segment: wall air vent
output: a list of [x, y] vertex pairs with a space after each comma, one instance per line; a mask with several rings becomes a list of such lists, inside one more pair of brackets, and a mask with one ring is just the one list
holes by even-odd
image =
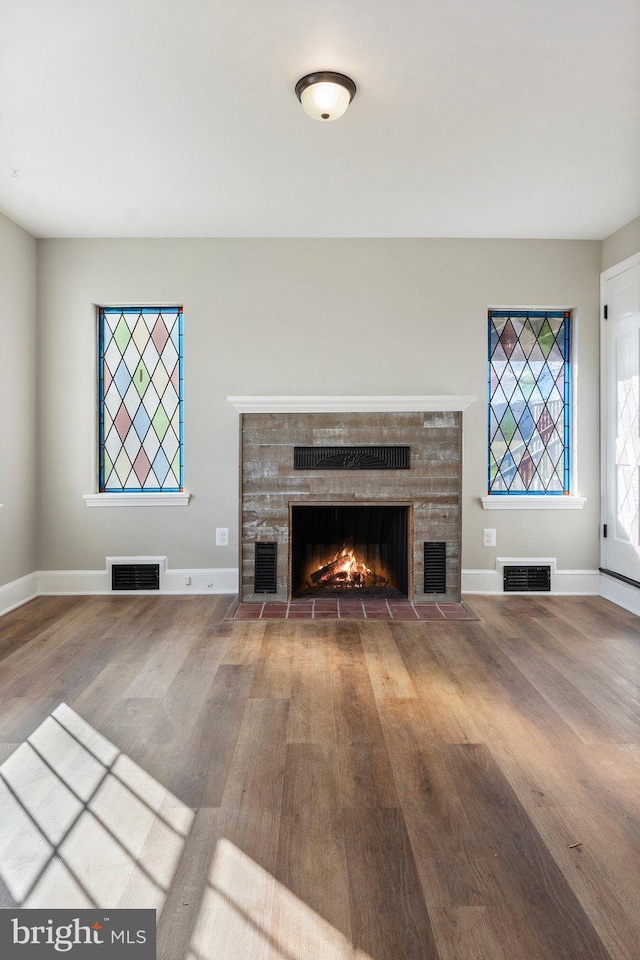
[[539, 566], [528, 565], [520, 566], [505, 566], [503, 568], [503, 586], [504, 592], [550, 592], [551, 586], [551, 569], [549, 565]]
[[424, 592], [431, 594], [442, 594], [446, 593], [446, 542], [424, 542]]
[[255, 542], [254, 591], [256, 593], [272, 594], [277, 592], [277, 542]]
[[381, 470], [410, 469], [410, 446], [311, 446], [307, 447], [295, 446], [294, 451], [294, 470]]
[[160, 590], [160, 569], [159, 564], [113, 564], [111, 568], [112, 578], [112, 591], [119, 591]]

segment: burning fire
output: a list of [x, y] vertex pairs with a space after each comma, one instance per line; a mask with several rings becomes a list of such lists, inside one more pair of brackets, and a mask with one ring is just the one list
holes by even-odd
[[[334, 578], [352, 586], [360, 586], [364, 585], [367, 574], [372, 574], [371, 569], [357, 559], [353, 550], [345, 547], [334, 556], [333, 560], [327, 566], [331, 569], [319, 577], [319, 582]], [[326, 567], [321, 569], [325, 571]]]
[[328, 589], [379, 588], [387, 585], [387, 578], [375, 572], [364, 563], [360, 561], [352, 548], [345, 546], [333, 556], [333, 558], [311, 573], [307, 586], [311, 589], [320, 587]]

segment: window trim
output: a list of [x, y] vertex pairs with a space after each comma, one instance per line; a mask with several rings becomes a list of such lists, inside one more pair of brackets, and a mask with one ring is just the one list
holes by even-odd
[[506, 496], [487, 495], [480, 498], [483, 510], [510, 510], [533, 509], [582, 509], [587, 501], [587, 498], [570, 495], [549, 495], [539, 494], [535, 495], [519, 494], [514, 494]]
[[83, 498], [87, 507], [183, 507], [189, 505], [191, 494], [185, 491], [176, 493], [165, 492], [155, 493], [144, 492], [128, 493], [106, 493], [84, 494]]
[[[96, 401], [97, 406], [95, 423], [97, 427], [95, 451], [97, 455], [96, 493], [83, 495], [87, 506], [187, 506], [191, 495], [185, 491], [184, 482], [184, 351], [183, 347], [184, 327], [184, 308], [181, 302], [148, 303], [106, 303], [94, 304], [95, 313], [97, 322], [94, 328], [96, 335], [94, 354], [97, 358]], [[105, 491], [101, 489], [104, 441], [103, 432], [103, 412], [104, 406], [103, 385], [103, 373], [101, 362], [103, 358], [101, 327], [103, 312], [115, 310], [130, 313], [137, 311], [167, 311], [176, 310], [179, 314], [179, 413], [180, 433], [179, 437], [180, 461], [179, 489], [161, 490], [152, 487], [146, 490], [130, 489]]]
[[[479, 499], [483, 509], [582, 509], [587, 499], [577, 495], [577, 469], [576, 420], [578, 376], [577, 351], [578, 339], [578, 311], [576, 307], [564, 305], [493, 305], [487, 307], [488, 334], [490, 338], [490, 322], [492, 313], [509, 313], [513, 315], [532, 313], [570, 313], [568, 374], [569, 398], [568, 444], [567, 445], [569, 465], [568, 470], [569, 490], [551, 492], [541, 491], [490, 491], [487, 487], [487, 494]], [[487, 363], [488, 369], [487, 392], [487, 480], [489, 480], [491, 439], [491, 357], [489, 353]]]

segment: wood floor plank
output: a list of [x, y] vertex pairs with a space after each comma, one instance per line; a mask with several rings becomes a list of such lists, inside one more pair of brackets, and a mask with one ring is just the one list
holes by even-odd
[[3, 741], [17, 742], [19, 743], [27, 739], [33, 731], [53, 711], [60, 701], [57, 694], [35, 698], [15, 697], [6, 696], [1, 700], [2, 704], [0, 720], [0, 736]]
[[[429, 717], [429, 725], [434, 739], [447, 743], [475, 742], [482, 739], [475, 724], [473, 712], [468, 710], [462, 697], [447, 670], [439, 661], [433, 649], [433, 643], [439, 632], [440, 624], [429, 625], [428, 638], [424, 634], [424, 627], [419, 624], [394, 624], [391, 629], [404, 662], [412, 678], [414, 686]], [[447, 624], [445, 629], [450, 630], [456, 624]]]
[[450, 747], [450, 760], [454, 767], [458, 791], [472, 827], [472, 834], [482, 872], [479, 876], [481, 891], [492, 911], [494, 922], [499, 921], [498, 933], [501, 942], [511, 956], [529, 960], [541, 960], [552, 954], [607, 960], [609, 956], [578, 900], [487, 748], [479, 744], [464, 744]]
[[[580, 741], [576, 734], [489, 635], [483, 626], [478, 624], [469, 624], [458, 628], [457, 632], [464, 642], [457, 646], [457, 656], [448, 661], [452, 682], [463, 690], [471, 683], [471, 693], [486, 698], [486, 702], [492, 705], [493, 713], [519, 718], [528, 723], [533, 734], [552, 735], [554, 742], [566, 744], [570, 750]], [[446, 651], [443, 646], [442, 655], [446, 657]]]
[[157, 637], [152, 650], [146, 659], [144, 665], [130, 685], [123, 692], [124, 697], [158, 697], [164, 695], [192, 649], [198, 641], [198, 634], [184, 630], [180, 627], [165, 630]]
[[19, 742], [12, 743], [6, 742], [0, 742], [0, 765], [20, 746]]
[[[285, 772], [283, 801], [276, 878], [288, 893], [276, 897], [275, 926], [283, 934], [287, 949], [298, 956], [301, 944], [311, 935], [313, 946], [308, 954], [309, 958], [348, 954], [351, 932], [348, 898], [349, 893], [336, 753], [336, 747], [302, 743], [288, 745]], [[290, 893], [309, 909], [291, 909]], [[326, 923], [319, 923], [308, 911], [314, 913]]]
[[22, 650], [4, 662], [0, 671], [6, 670], [6, 685], [13, 695], [36, 697], [43, 692], [52, 693], [54, 685], [67, 693], [71, 684], [67, 682], [76, 668], [85, 674], [87, 664], [97, 656], [105, 665], [113, 654], [113, 648], [103, 638], [111, 623], [101, 618], [95, 619], [90, 618], [86, 623], [70, 626], [68, 631], [61, 631], [37, 638], [37, 648], [32, 651]]
[[222, 643], [213, 648], [209, 644], [192, 650], [163, 698], [158, 698], [156, 711], [145, 728], [147, 732], [146, 743], [139, 737], [132, 756], [156, 778], [163, 783], [185, 803], [194, 807], [219, 805], [254, 675], [254, 667], [219, 664], [224, 648]]
[[108, 634], [112, 619], [100, 614], [100, 605], [92, 601], [85, 606], [75, 605], [68, 614], [35, 635], [31, 641], [5, 658], [0, 664], [0, 682], [4, 683], [17, 695], [23, 695], [28, 691], [36, 693], [61, 674], [65, 664], [71, 662], [76, 654], [86, 654], [86, 643], [96, 638], [103, 638]]
[[[503, 772], [534, 825], [545, 834], [549, 851], [558, 863], [564, 859], [570, 844], [583, 835], [589, 836], [590, 857], [582, 871], [566, 871], [565, 878], [589, 915], [598, 934], [608, 949], [617, 942], [633, 943], [639, 934], [637, 911], [630, 910], [618, 896], [611, 902], [610, 891], [616, 887], [616, 876], [622, 889], [634, 888], [640, 879], [638, 838], [640, 812], [634, 803], [635, 791], [616, 796], [609, 776], [605, 776], [594, 760], [594, 751], [565, 729], [561, 719], [550, 710], [546, 713], [528, 694], [525, 678], [517, 681], [517, 671], [501, 663], [501, 670], [490, 673], [492, 658], [485, 659], [487, 640], [470, 645], [470, 657], [463, 668], [460, 662], [452, 666], [452, 674], [466, 688], [470, 708], [476, 711], [480, 725]], [[604, 845], [602, 832], [598, 827], [604, 808], [611, 819]], [[616, 751], [614, 746], [597, 749]], [[474, 653], [482, 654], [475, 662]], [[494, 663], [501, 661], [497, 653]], [[490, 682], [497, 688], [491, 692]]]
[[[581, 742], [572, 729], [566, 725], [496, 644], [487, 636], [485, 623], [465, 627], [463, 644], [456, 643], [456, 657], [447, 660], [446, 643], [437, 655], [443, 661], [448, 681], [467, 705], [477, 732], [475, 741], [489, 744], [521, 800], [525, 797], [527, 804], [550, 805], [565, 803], [574, 782], [568, 787], [565, 768], [566, 760]], [[460, 638], [460, 628], [456, 624], [452, 632]]]
[[354, 945], [376, 960], [438, 960], [434, 935], [424, 898], [402, 812], [392, 808], [369, 808], [366, 812], [352, 808], [344, 810], [345, 840], [349, 878], [351, 923]]
[[253, 698], [248, 701], [221, 803], [218, 837], [192, 939], [192, 949], [196, 956], [203, 956], [210, 960], [243, 960], [247, 957], [267, 960], [273, 944], [282, 941], [273, 921], [274, 905], [277, 890], [276, 871], [285, 760], [288, 704], [284, 699], [270, 700]]
[[34, 641], [63, 620], [75, 607], [82, 606], [82, 600], [74, 597], [39, 597], [1, 617], [0, 622], [0, 662]]
[[501, 943], [492, 920], [492, 911], [485, 907], [458, 907], [454, 913], [452, 925], [448, 937], [438, 939], [438, 947], [441, 960], [476, 960], [487, 957], [491, 960], [510, 960], [510, 955]]
[[629, 649], [629, 642], [634, 648], [638, 633], [637, 620], [629, 616], [629, 612], [605, 599], [597, 597], [588, 605], [584, 603], [582, 598], [569, 596], [554, 598], [554, 610], [555, 618], [563, 618], [566, 622], [577, 626], [585, 636], [598, 642], [604, 637], [619, 649]]
[[204, 895], [207, 889], [209, 871], [219, 837], [219, 824], [220, 814], [218, 808], [201, 808], [195, 812], [194, 821], [188, 836], [167, 897], [160, 913], [157, 932], [157, 960], [180, 960], [188, 954]]
[[221, 661], [226, 664], [247, 665], [257, 665], [264, 640], [264, 635], [267, 625], [267, 621], [254, 622], [230, 621], [211, 629], [212, 635], [220, 640], [224, 640], [224, 653]]
[[181, 744], [182, 754], [179, 762], [174, 749], [170, 749], [166, 757], [167, 771], [171, 770], [169, 786], [174, 785], [174, 792], [188, 805], [194, 807], [219, 805], [222, 799], [230, 766], [247, 702], [254, 679], [254, 668], [234, 665], [221, 665], [216, 672], [204, 710], [199, 717], [197, 727], [193, 730], [188, 742]]
[[403, 699], [418, 697], [413, 682], [406, 669], [389, 625], [383, 622], [373, 622], [359, 625], [360, 637], [374, 693], [377, 699], [396, 698]]
[[332, 646], [329, 640], [329, 630], [322, 624], [314, 625], [314, 633], [306, 638], [301, 630], [298, 639], [298, 643], [293, 663], [293, 676], [290, 702], [288, 743], [313, 743], [322, 745], [337, 744], [337, 735], [334, 711], [332, 677]]
[[623, 730], [585, 695], [578, 688], [564, 673], [544, 651], [543, 647], [537, 642], [541, 631], [540, 627], [536, 632], [536, 639], [531, 639], [524, 645], [517, 639], [500, 639], [496, 641], [527, 679], [585, 743], [620, 743], [628, 740], [628, 730]]
[[338, 757], [341, 797], [344, 806], [356, 808], [373, 807], [396, 807], [398, 803], [397, 792], [368, 671], [361, 650], [359, 663], [353, 662], [353, 653], [348, 663], [335, 662], [332, 672], [332, 683], [338, 750]]
[[[589, 720], [594, 718], [589, 702], [577, 695], [574, 706], [575, 713], [584, 707], [581, 718], [583, 737], [578, 737], [575, 731], [529, 681], [503, 651], [504, 640], [492, 643], [483, 627], [468, 630], [468, 656], [450, 664], [452, 678], [467, 690], [470, 704], [476, 707], [478, 726], [488, 725], [483, 732], [484, 738], [493, 743], [493, 750], [507, 762], [512, 770], [518, 768], [524, 781], [539, 772], [540, 782], [547, 781], [546, 794], [540, 805], [573, 804], [579, 794], [587, 804], [597, 792], [606, 792], [608, 804], [622, 803], [625, 815], [633, 817], [640, 815], [640, 810], [633, 800], [637, 791], [615, 792], [616, 776], [603, 778], [598, 758], [606, 756], [610, 775], [624, 766], [623, 757], [613, 745], [589, 745], [583, 741], [598, 739], [589, 726]], [[529, 744], [529, 752], [524, 752], [519, 744]]]
[[586, 697], [603, 716], [615, 724], [621, 736], [629, 740], [640, 740], [640, 717], [638, 707], [640, 700], [640, 684], [638, 680], [638, 665], [629, 662], [629, 657], [621, 658], [612, 657], [605, 645], [597, 643], [586, 637], [571, 624], [561, 625], [552, 618], [547, 618], [542, 623], [538, 622], [536, 633], [537, 644], [543, 652], [544, 659], [556, 667], [562, 675], [579, 688], [582, 696]]
[[128, 755], [137, 760], [145, 755], [150, 729], [152, 729], [157, 717], [160, 703], [160, 698], [132, 697], [122, 697], [118, 699], [117, 710], [111, 710], [103, 722], [102, 731], [107, 738], [116, 745], [126, 743]]
[[535, 808], [529, 811], [529, 816], [565, 877], [570, 884], [598, 935], [611, 956], [621, 960], [636, 960], [640, 939], [640, 918], [638, 914], [638, 843], [631, 844], [616, 826], [603, 832], [601, 813], [588, 810], [579, 802], [575, 806]]
[[247, 701], [230, 770], [221, 799], [221, 830], [224, 836], [237, 846], [263, 869], [274, 873], [276, 866], [286, 755], [286, 738], [289, 704], [285, 699], [272, 700], [251, 698]]
[[253, 687], [251, 695], [257, 698], [290, 698], [293, 675], [293, 663], [299, 630], [299, 625], [293, 622], [276, 620], [267, 624], [264, 634]]
[[[40, 598], [0, 619], [0, 820], [5, 825], [0, 871], [0, 905], [14, 908], [48, 898], [82, 904], [155, 906], [161, 909], [158, 956], [163, 960], [435, 960], [637, 960], [640, 932], [640, 619], [598, 597], [477, 597], [472, 604], [482, 620], [470, 622], [225, 622], [230, 597], [204, 596]], [[127, 775], [110, 774], [92, 809], [49, 864], [52, 846], [69, 828], [96, 761], [73, 739], [47, 740], [58, 705], [97, 752], [107, 751]], [[183, 832], [171, 832], [177, 816]]]
[[[442, 930], [449, 932], [449, 926], [454, 919], [454, 909], [462, 905], [480, 905], [484, 903], [473, 871], [470, 867], [469, 842], [471, 830], [459, 795], [449, 759], [449, 745], [425, 737], [425, 719], [416, 701], [387, 701], [381, 708], [384, 729], [397, 787], [419, 875], [426, 893], [434, 927], [442, 940], [447, 939]], [[455, 870], [450, 869], [453, 862], [457, 865]]]
[[595, 671], [597, 675], [621, 682], [631, 679], [636, 682], [640, 679], [640, 666], [637, 661], [638, 621], [629, 620], [627, 611], [599, 598], [590, 598], [554, 597], [544, 598], [538, 597], [477, 598], [485, 625], [490, 626], [492, 638], [519, 638], [528, 643], [530, 626], [539, 625], [544, 629], [545, 642], [552, 651], [554, 638], [556, 643], [555, 653], [561, 657], [565, 654], [571, 659], [578, 655], [584, 672]]

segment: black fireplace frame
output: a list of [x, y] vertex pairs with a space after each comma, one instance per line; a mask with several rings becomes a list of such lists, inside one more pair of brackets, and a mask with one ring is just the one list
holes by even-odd
[[[328, 508], [335, 507], [402, 507], [407, 509], [407, 595], [410, 600], [414, 594], [414, 502], [407, 500], [386, 499], [349, 500], [339, 499], [330, 501], [324, 500], [288, 501], [288, 552], [287, 591], [289, 600], [298, 599], [295, 595], [294, 584], [293, 555], [293, 509], [316, 507]], [[346, 594], [346, 596], [358, 596], [354, 590], [354, 594]]]

